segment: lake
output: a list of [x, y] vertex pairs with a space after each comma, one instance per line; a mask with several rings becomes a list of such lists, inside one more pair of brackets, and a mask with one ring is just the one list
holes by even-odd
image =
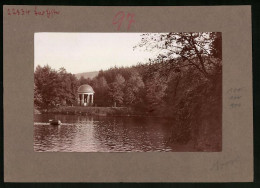
[[[152, 152], [156, 151], [160, 152], [162, 151], [166, 152], [173, 151], [196, 151], [197, 149], [193, 139], [181, 145], [177, 145], [169, 144], [169, 139], [171, 136], [172, 128], [174, 123], [172, 120], [152, 117], [113, 117], [70, 115], [38, 114], [34, 116], [34, 151], [41, 152]], [[49, 119], [60, 119], [63, 124], [58, 126], [50, 125], [48, 124]], [[182, 130], [173, 130], [178, 133]]]

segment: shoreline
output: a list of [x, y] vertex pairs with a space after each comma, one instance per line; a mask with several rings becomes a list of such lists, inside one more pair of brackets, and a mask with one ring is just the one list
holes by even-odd
[[153, 115], [148, 113], [143, 113], [134, 111], [132, 108], [126, 107], [92, 107], [74, 106], [66, 106], [58, 108], [49, 110], [50, 111], [43, 112], [39, 110], [35, 110], [36, 113], [33, 114], [53, 114], [72, 115], [79, 115], [90, 116], [109, 117], [148, 117], [161, 118], [174, 119], [173, 117], [169, 117], [157, 115]]

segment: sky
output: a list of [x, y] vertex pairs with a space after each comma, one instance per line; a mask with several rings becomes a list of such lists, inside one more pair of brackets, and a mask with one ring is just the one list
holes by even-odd
[[57, 70], [63, 66], [68, 72], [75, 74], [78, 73], [105, 70], [115, 66], [121, 67], [122, 66], [128, 66], [135, 65], [139, 62], [143, 63], [147, 62], [149, 58], [153, 57], [156, 54], [139, 49], [132, 50], [133, 48], [141, 39], [141, 33], [57, 33], [35, 33], [34, 42], [34, 69], [38, 65], [43, 66], [48, 64], [48, 65]]

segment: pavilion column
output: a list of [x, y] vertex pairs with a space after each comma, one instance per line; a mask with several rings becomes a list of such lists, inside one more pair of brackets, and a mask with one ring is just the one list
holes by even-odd
[[90, 99], [92, 99], [91, 103], [93, 104], [94, 98], [94, 94], [92, 94], [92, 98]]
[[84, 94], [82, 94], [82, 104], [84, 107]]
[[80, 94], [78, 94], [78, 105], [80, 105]]
[[87, 104], [89, 104], [89, 99], [90, 95], [88, 93], [87, 95]]

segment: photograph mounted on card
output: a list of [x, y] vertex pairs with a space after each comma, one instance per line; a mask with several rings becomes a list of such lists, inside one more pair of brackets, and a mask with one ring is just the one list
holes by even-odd
[[34, 40], [35, 47], [34, 78], [34, 151], [99, 152], [135, 152], [158, 151], [221, 151], [222, 143], [222, 40], [221, 32], [179, 32], [157, 33], [35, 33]]
[[[22, 6], [6, 5], [3, 10], [4, 18], [4, 135], [5, 181], [10, 182], [216, 182], [253, 181], [252, 74], [251, 6], [181, 7], [100, 7], [66, 6]], [[90, 169], [95, 173], [86, 173]]]

